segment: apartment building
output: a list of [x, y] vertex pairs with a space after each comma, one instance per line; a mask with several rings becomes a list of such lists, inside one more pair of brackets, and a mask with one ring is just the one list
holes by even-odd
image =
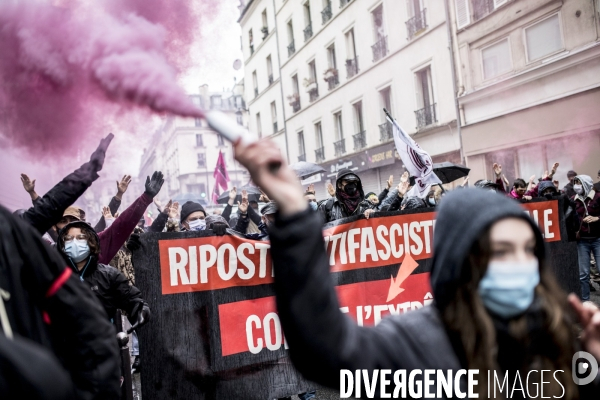
[[599, 1], [585, 0], [449, 0], [457, 75], [458, 99], [462, 124], [462, 135], [464, 151], [468, 165], [472, 168], [471, 179], [492, 178], [492, 162], [501, 163], [508, 178], [539, 176], [555, 162], [561, 163], [557, 177], [562, 187], [566, 182], [566, 172], [571, 169], [595, 177], [600, 165], [600, 115], [597, 111], [600, 100], [600, 82]]
[[[396, 154], [390, 125], [386, 122], [383, 107], [387, 108], [409, 134], [432, 155], [434, 162], [449, 161], [460, 162], [460, 143], [456, 122], [456, 113], [446, 15], [444, 2], [429, 0], [398, 1], [394, 0], [367, 1], [363, 0], [255, 0], [247, 3], [240, 19], [243, 30], [242, 42], [248, 75], [254, 79], [255, 70], [259, 89], [256, 102], [249, 101], [250, 127], [254, 130], [253, 121], [260, 121], [264, 130], [265, 112], [270, 117], [268, 104], [274, 101], [279, 115], [284, 118], [285, 138], [281, 144], [291, 162], [303, 160], [320, 164], [328, 171], [303, 183], [315, 182], [318, 197], [325, 197], [325, 182], [334, 180], [336, 172], [343, 167], [351, 168], [361, 176], [366, 191], [378, 191], [391, 173], [398, 177], [404, 169]], [[265, 10], [268, 23], [274, 10], [275, 50], [268, 36], [260, 46], [270, 51], [260, 53], [250, 47], [256, 40], [255, 32]], [[264, 89], [260, 82], [269, 71], [265, 60], [268, 55], [280, 62], [276, 80], [281, 90]], [[267, 92], [273, 96], [261, 101]]]
[[[231, 182], [231, 186], [239, 186], [249, 183], [249, 174], [233, 159], [233, 149], [231, 144], [209, 128], [204, 120], [168, 116], [162, 125], [152, 136], [149, 147], [144, 149], [140, 171], [140, 177], [150, 176], [153, 171], [159, 170], [163, 172], [166, 181], [158, 197], [164, 200], [188, 193], [196, 195], [204, 205], [210, 204], [215, 181], [213, 175], [220, 152], [223, 153]], [[194, 103], [205, 109], [222, 111], [242, 125], [247, 126], [247, 116], [243, 95], [243, 82], [234, 87], [233, 91], [219, 92], [211, 92], [207, 85], [200, 86], [200, 94], [190, 96]]]

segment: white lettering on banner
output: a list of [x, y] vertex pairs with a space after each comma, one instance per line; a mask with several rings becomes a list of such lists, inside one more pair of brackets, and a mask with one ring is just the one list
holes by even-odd
[[542, 236], [546, 239], [552, 239], [556, 236], [550, 229], [553, 224], [552, 220], [553, 208], [549, 208], [543, 210], [542, 224], [540, 224], [538, 210], [533, 210], [531, 211], [527, 210], [523, 211], [532, 218], [542, 231]]
[[[168, 254], [171, 286], [198, 284], [198, 276], [201, 284], [208, 284], [208, 270], [216, 265], [219, 278], [224, 281], [230, 281], [236, 274], [240, 279], [247, 280], [253, 279], [258, 271], [259, 278], [265, 278], [267, 274], [267, 258], [270, 244], [262, 242], [243, 243], [236, 247], [228, 243], [224, 243], [217, 247], [207, 244], [198, 246], [180, 247], [168, 247]], [[260, 256], [258, 266], [247, 256], [255, 254], [258, 250]], [[270, 265], [271, 271], [273, 273], [272, 265]]]
[[[289, 349], [283, 333], [278, 313], [272, 312], [266, 315], [262, 321], [257, 315], [250, 315], [246, 321], [246, 337], [249, 351], [253, 354], [259, 354], [265, 347], [271, 351], [276, 351], [280, 349], [283, 341], [284, 349]], [[274, 331], [274, 337], [272, 334]]]

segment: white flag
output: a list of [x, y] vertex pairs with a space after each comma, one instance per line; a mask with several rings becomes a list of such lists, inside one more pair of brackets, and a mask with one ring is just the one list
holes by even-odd
[[433, 171], [433, 163], [431, 158], [428, 153], [421, 149], [417, 143], [399, 126], [395, 120], [392, 120], [388, 117], [393, 126], [393, 135], [396, 148], [404, 164], [410, 175], [415, 177], [415, 184], [411, 190], [405, 196], [417, 196], [424, 199], [428, 194], [432, 185], [443, 183]]

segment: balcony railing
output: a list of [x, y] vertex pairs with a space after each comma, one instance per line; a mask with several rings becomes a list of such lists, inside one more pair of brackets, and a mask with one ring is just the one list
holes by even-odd
[[273, 134], [276, 134], [278, 131], [278, 124], [277, 122], [273, 122]]
[[357, 151], [361, 149], [366, 147], [366, 131], [363, 131], [353, 135], [354, 143], [354, 151]]
[[304, 30], [304, 36], [305, 42], [313, 36], [312, 23], [309, 23]]
[[415, 111], [416, 118], [417, 122], [417, 130], [422, 128], [430, 125], [437, 122], [437, 118], [435, 109], [436, 103], [425, 107], [419, 110]]
[[270, 86], [272, 84], [274, 80], [273, 78], [273, 74], [272, 73], [268, 75], [268, 80]]
[[290, 44], [288, 46], [288, 56], [292, 57], [291, 56], [295, 53], [295, 47], [294, 40], [292, 40]]
[[340, 9], [341, 9], [351, 2], [353, 0], [340, 0]]
[[427, 28], [426, 17], [426, 9], [423, 9], [422, 11], [410, 19], [406, 22], [408, 38], [410, 40], [419, 32]]
[[259, 93], [258, 88], [254, 88], [254, 95], [255, 99], [257, 97]]
[[392, 125], [388, 120], [384, 123], [379, 125], [380, 135], [380, 141], [384, 142], [393, 139], [393, 129]]
[[308, 92], [309, 96], [309, 101], [312, 102], [313, 102], [319, 98], [318, 88], [314, 88], [316, 89], [313, 89]]
[[347, 78], [348, 79], [349, 79], [358, 74], [359, 70], [358, 60], [358, 56], [354, 57], [356, 58], [346, 60]]
[[252, 44], [250, 44], [250, 48], [251, 56], [254, 52], [254, 45]]
[[268, 27], [263, 27], [262, 26], [261, 31], [263, 35], [262, 37], [263, 41], [268, 35], [269, 33]]
[[338, 157], [342, 155], [346, 152], [345, 145], [345, 139], [341, 139], [341, 140], [334, 142], [334, 151], [335, 157]]
[[324, 147], [322, 147], [320, 148], [315, 150], [315, 158], [317, 163], [323, 162], [325, 160]]
[[294, 113], [299, 111], [301, 107], [300, 101], [299, 99], [291, 102], [290, 103], [290, 104]]
[[338, 86], [339, 84], [339, 78], [337, 74], [334, 75], [330, 77], [326, 80], [328, 84], [328, 89], [331, 90]]
[[298, 161], [301, 162], [305, 162], [306, 160], [306, 154], [300, 154], [298, 157]]
[[325, 24], [332, 18], [332, 11], [331, 2], [328, 2], [328, 3], [325, 7], [321, 13], [322, 15], [322, 23]]
[[373, 53], [373, 62], [377, 62], [388, 54], [387, 37], [388, 36], [382, 36], [379, 41], [375, 43], [372, 47]]

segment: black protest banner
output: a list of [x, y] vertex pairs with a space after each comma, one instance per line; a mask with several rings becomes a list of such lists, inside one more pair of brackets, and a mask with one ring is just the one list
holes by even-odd
[[[219, 238], [210, 231], [198, 232], [147, 234], [142, 236], [143, 247], [133, 255], [137, 285], [151, 305], [154, 317], [151, 323], [140, 330], [141, 351], [144, 367], [142, 380], [144, 396], [149, 399], [198, 398], [237, 398], [254, 399], [277, 398], [296, 394], [316, 387], [300, 377], [287, 359], [285, 338], [277, 314], [272, 283], [274, 278], [268, 242], [252, 241], [228, 235]], [[343, 312], [347, 313], [362, 326], [376, 325], [383, 318], [426, 306], [434, 300], [428, 283], [432, 260], [435, 213], [428, 209], [397, 213], [380, 213], [366, 221], [361, 215], [324, 225], [324, 245], [329, 255], [331, 271]], [[578, 291], [576, 247], [568, 241], [560, 200], [528, 202], [523, 207], [539, 224], [547, 240], [559, 280], [567, 291]]]

